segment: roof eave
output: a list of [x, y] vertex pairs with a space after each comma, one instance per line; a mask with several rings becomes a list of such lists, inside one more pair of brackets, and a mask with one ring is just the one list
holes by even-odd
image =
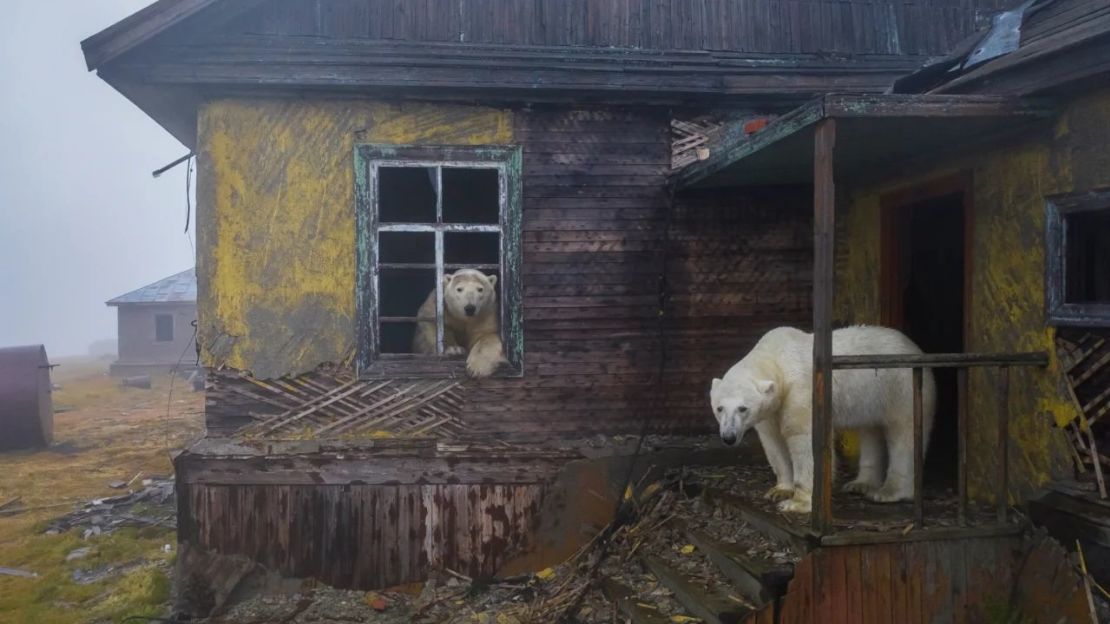
[[221, 0], [158, 0], [152, 4], [127, 17], [82, 41], [81, 45], [89, 72], [94, 70], [188, 18], [202, 11]]
[[853, 95], [829, 94], [818, 98], [773, 121], [755, 135], [748, 136], [742, 131], [743, 122], [733, 122], [723, 133], [724, 138], [713, 150], [708, 159], [691, 164], [671, 175], [671, 184], [678, 190], [701, 186], [711, 186], [713, 178], [789, 138], [810, 130], [821, 120], [831, 118], [935, 118], [966, 119], [980, 117], [1011, 117], [1017, 119], [1038, 119], [1051, 115], [1055, 109], [1049, 100], [989, 95]]

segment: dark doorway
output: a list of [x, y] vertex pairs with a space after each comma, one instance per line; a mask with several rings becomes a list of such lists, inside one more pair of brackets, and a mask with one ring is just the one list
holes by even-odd
[[[965, 350], [966, 275], [965, 252], [967, 221], [965, 191], [946, 184], [884, 202], [883, 237], [883, 314], [884, 324], [903, 330], [925, 353], [959, 353]], [[937, 388], [937, 408], [925, 466], [925, 478], [928, 483], [950, 485], [956, 484], [958, 443], [958, 401], [956, 369], [934, 369]]]

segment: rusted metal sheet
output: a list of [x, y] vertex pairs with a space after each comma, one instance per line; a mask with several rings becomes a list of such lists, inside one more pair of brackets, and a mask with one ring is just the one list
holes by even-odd
[[53, 437], [53, 410], [51, 394], [50, 368], [44, 345], [0, 348], [0, 451], [5, 450], [43, 447], [51, 444]]

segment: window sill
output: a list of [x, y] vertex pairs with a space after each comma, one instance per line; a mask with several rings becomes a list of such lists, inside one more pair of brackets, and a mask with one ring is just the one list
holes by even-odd
[[1065, 304], [1053, 309], [1048, 310], [1046, 315], [1048, 324], [1055, 326], [1090, 327], [1110, 327], [1110, 304]]
[[[368, 367], [359, 371], [359, 378], [388, 378], [392, 377], [446, 379], [466, 379], [470, 378], [466, 370], [466, 360], [462, 357], [433, 357], [402, 354], [383, 355], [370, 363]], [[489, 378], [499, 379], [518, 378], [523, 376], [522, 366], [504, 363]]]

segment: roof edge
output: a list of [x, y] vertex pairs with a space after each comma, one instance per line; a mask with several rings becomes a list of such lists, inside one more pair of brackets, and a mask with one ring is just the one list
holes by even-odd
[[221, 0], [158, 0], [152, 4], [85, 39], [81, 43], [88, 71], [92, 71], [109, 61], [145, 42], [162, 32], [216, 3]]

